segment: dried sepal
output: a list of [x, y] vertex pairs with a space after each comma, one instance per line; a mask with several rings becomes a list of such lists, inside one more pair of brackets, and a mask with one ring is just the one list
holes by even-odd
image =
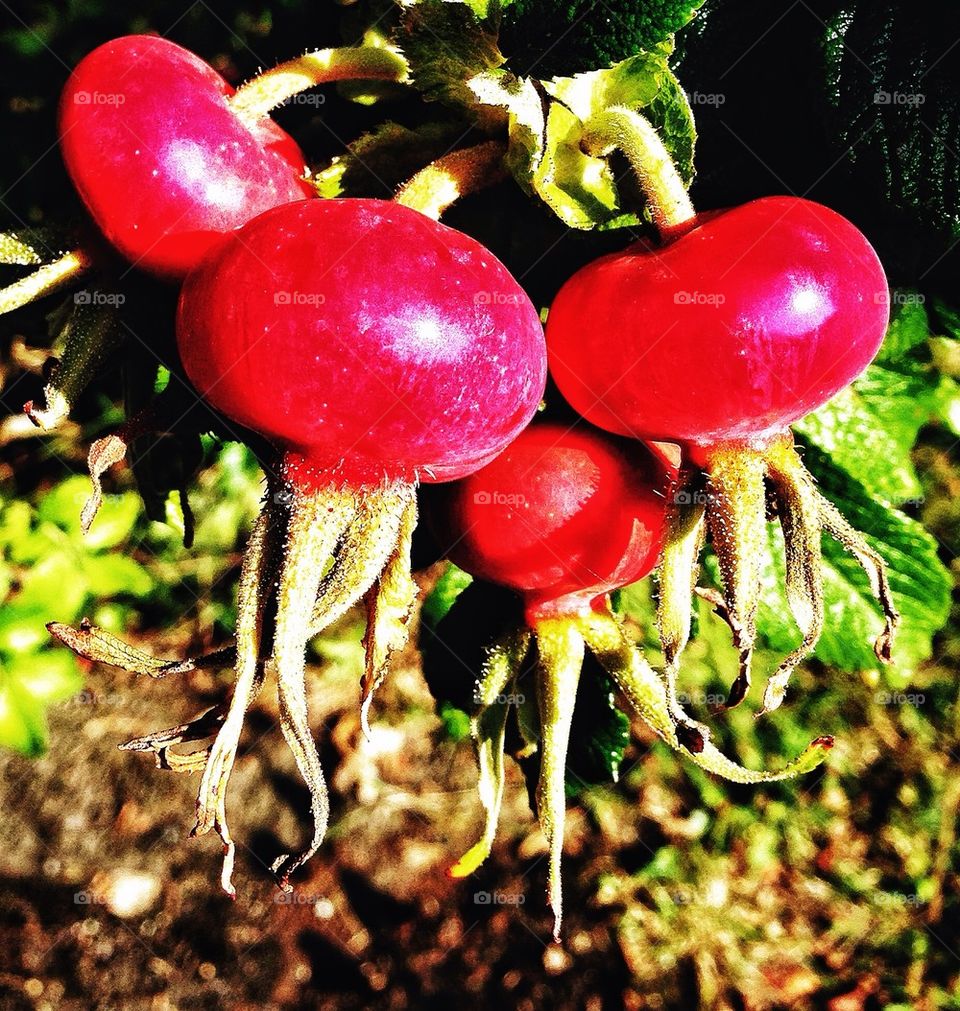
[[818, 737], [795, 759], [778, 771], [758, 771], [746, 769], [725, 756], [707, 738], [701, 751], [694, 752], [683, 746], [677, 735], [669, 710], [664, 682], [644, 658], [638, 646], [630, 641], [622, 624], [612, 613], [596, 612], [580, 621], [580, 628], [588, 647], [611, 676], [632, 709], [671, 747], [686, 754], [697, 765], [707, 771], [731, 781], [744, 784], [756, 784], [789, 779], [810, 771], [823, 761], [833, 744], [832, 737]]
[[562, 889], [561, 866], [566, 805], [566, 760], [575, 701], [585, 650], [584, 639], [576, 623], [563, 619], [548, 619], [538, 623], [535, 630], [538, 654], [536, 674], [541, 727], [541, 762], [536, 794], [538, 818], [548, 844], [548, 901], [554, 913], [554, 937], [558, 939], [562, 920]]
[[119, 668], [132, 673], [159, 679], [172, 675], [185, 674], [195, 670], [228, 667], [233, 665], [236, 649], [229, 647], [196, 657], [179, 660], [158, 658], [136, 647], [132, 646], [108, 632], [91, 624], [87, 619], [83, 619], [78, 628], [57, 622], [49, 622], [46, 627], [51, 634], [81, 658]]
[[731, 709], [742, 701], [750, 688], [752, 660], [756, 637], [756, 615], [760, 599], [762, 562], [766, 548], [766, 500], [764, 487], [765, 465], [761, 454], [743, 446], [719, 447], [711, 454], [708, 463], [708, 482], [710, 506], [707, 517], [712, 544], [719, 563], [730, 625], [733, 631], [734, 644], [739, 654], [739, 673], [730, 690], [726, 706]]
[[510, 710], [510, 700], [505, 697], [507, 686], [514, 684], [529, 650], [530, 636], [525, 630], [517, 630], [491, 646], [475, 688], [475, 698], [478, 708], [471, 720], [471, 732], [475, 744], [479, 769], [478, 792], [484, 812], [484, 826], [481, 837], [449, 870], [450, 877], [459, 878], [473, 873], [489, 856], [497, 830], [505, 780], [504, 751], [507, 720]]
[[361, 726], [365, 735], [369, 737], [369, 710], [374, 694], [386, 675], [390, 656], [403, 648], [409, 639], [409, 623], [419, 588], [411, 575], [411, 552], [413, 535], [417, 521], [416, 497], [412, 497], [403, 512], [396, 546], [375, 584], [366, 594], [367, 625], [364, 638], [365, 666], [361, 684]]
[[692, 720], [683, 708], [677, 696], [677, 687], [680, 659], [689, 639], [692, 617], [692, 601], [699, 570], [699, 558], [705, 538], [705, 506], [703, 494], [687, 491], [674, 494], [674, 499], [667, 509], [665, 539], [659, 567], [657, 614], [659, 636], [664, 655], [665, 669], [664, 674], [670, 712], [674, 721], [686, 736], [686, 745], [693, 751], [699, 750], [707, 733], [706, 729]]

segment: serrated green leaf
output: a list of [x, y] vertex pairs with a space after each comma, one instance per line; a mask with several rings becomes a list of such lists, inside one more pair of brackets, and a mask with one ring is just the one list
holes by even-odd
[[960, 11], [955, 4], [934, 4], [921, 13], [902, 0], [848, 0], [825, 28], [827, 87], [836, 114], [830, 130], [840, 158], [857, 167], [857, 180], [893, 208], [906, 212], [915, 220], [925, 221], [960, 234], [960, 100], [956, 86], [956, 66], [945, 57], [943, 39], [956, 39], [960, 28]]
[[703, 0], [647, 0], [641, 4], [633, 0], [606, 0], [600, 8], [593, 0], [517, 0], [503, 19], [502, 47], [511, 64], [530, 68], [530, 72], [545, 77], [560, 73], [569, 74], [608, 66], [643, 51], [650, 51], [687, 24]]
[[796, 431], [830, 456], [833, 463], [886, 503], [901, 504], [921, 497], [921, 487], [910, 456], [920, 427], [941, 415], [943, 407], [940, 377], [929, 361], [927, 314], [919, 300], [896, 304], [886, 339], [875, 361], [858, 380], [816, 411], [794, 425]]
[[441, 0], [420, 0], [403, 8], [398, 42], [411, 67], [411, 76], [417, 88], [428, 97], [471, 107], [474, 103], [464, 83], [478, 74], [499, 67], [504, 61], [499, 51], [495, 26], [479, 16], [474, 4]]

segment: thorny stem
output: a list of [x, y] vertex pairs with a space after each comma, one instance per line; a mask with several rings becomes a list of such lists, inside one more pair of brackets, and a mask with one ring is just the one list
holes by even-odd
[[503, 160], [508, 148], [504, 142], [491, 140], [472, 147], [461, 149], [445, 155], [423, 168], [399, 188], [394, 199], [398, 203], [416, 210], [436, 220], [460, 198], [505, 179], [507, 173]]
[[566, 759], [577, 688], [584, 657], [584, 639], [575, 623], [562, 619], [546, 619], [538, 624], [535, 631], [539, 655], [537, 678], [542, 743], [540, 773], [536, 794], [539, 820], [549, 847], [548, 900], [554, 912], [554, 937], [558, 939], [562, 920], [562, 890], [561, 867], [566, 803], [565, 782]]
[[629, 161], [643, 190], [656, 226], [661, 235], [676, 236], [689, 229], [695, 220], [695, 211], [675, 164], [656, 130], [641, 113], [623, 106], [613, 106], [591, 118], [585, 125], [581, 144], [585, 152], [594, 156], [606, 156], [615, 149], [621, 149]]
[[0, 315], [10, 312], [54, 292], [79, 279], [91, 269], [93, 261], [89, 254], [80, 249], [65, 253], [52, 263], [41, 266], [30, 274], [0, 290]]
[[316, 50], [285, 62], [261, 74], [241, 86], [229, 100], [234, 111], [249, 122], [256, 122], [294, 96], [317, 85], [345, 80], [378, 80], [402, 83], [408, 79], [409, 65], [400, 54], [388, 48], [368, 46]]

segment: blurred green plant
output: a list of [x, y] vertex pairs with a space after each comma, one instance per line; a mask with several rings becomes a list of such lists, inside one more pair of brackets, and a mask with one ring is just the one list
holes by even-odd
[[107, 496], [88, 535], [81, 534], [80, 512], [91, 491], [89, 477], [71, 474], [36, 493], [34, 501], [6, 496], [0, 503], [0, 743], [31, 757], [42, 754], [48, 743], [44, 709], [76, 694], [85, 686], [79, 660], [67, 650], [53, 647], [45, 625], [52, 621], [74, 624], [87, 615], [95, 625], [120, 636], [131, 629], [145, 610], [173, 615], [200, 604], [204, 624], [216, 634], [229, 635], [233, 622], [232, 584], [222, 577], [235, 565], [237, 546], [256, 511], [259, 494], [259, 470], [251, 453], [238, 443], [222, 447], [196, 481], [195, 497], [202, 511], [192, 552], [185, 555], [181, 546], [182, 518], [175, 495], [168, 498], [168, 523], [150, 522], [144, 517], [141, 499], [133, 489]]

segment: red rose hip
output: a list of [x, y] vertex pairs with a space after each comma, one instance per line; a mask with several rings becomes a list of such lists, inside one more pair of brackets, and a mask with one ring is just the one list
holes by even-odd
[[182, 278], [222, 236], [269, 208], [313, 195], [312, 187], [302, 179], [306, 162], [296, 143], [266, 115], [252, 121], [242, 117], [229, 106], [234, 90], [211, 66], [178, 45], [156, 36], [128, 36], [107, 42], [86, 56], [72, 73], [62, 95], [60, 107], [60, 143], [68, 173], [102, 234], [135, 266], [165, 278]]

